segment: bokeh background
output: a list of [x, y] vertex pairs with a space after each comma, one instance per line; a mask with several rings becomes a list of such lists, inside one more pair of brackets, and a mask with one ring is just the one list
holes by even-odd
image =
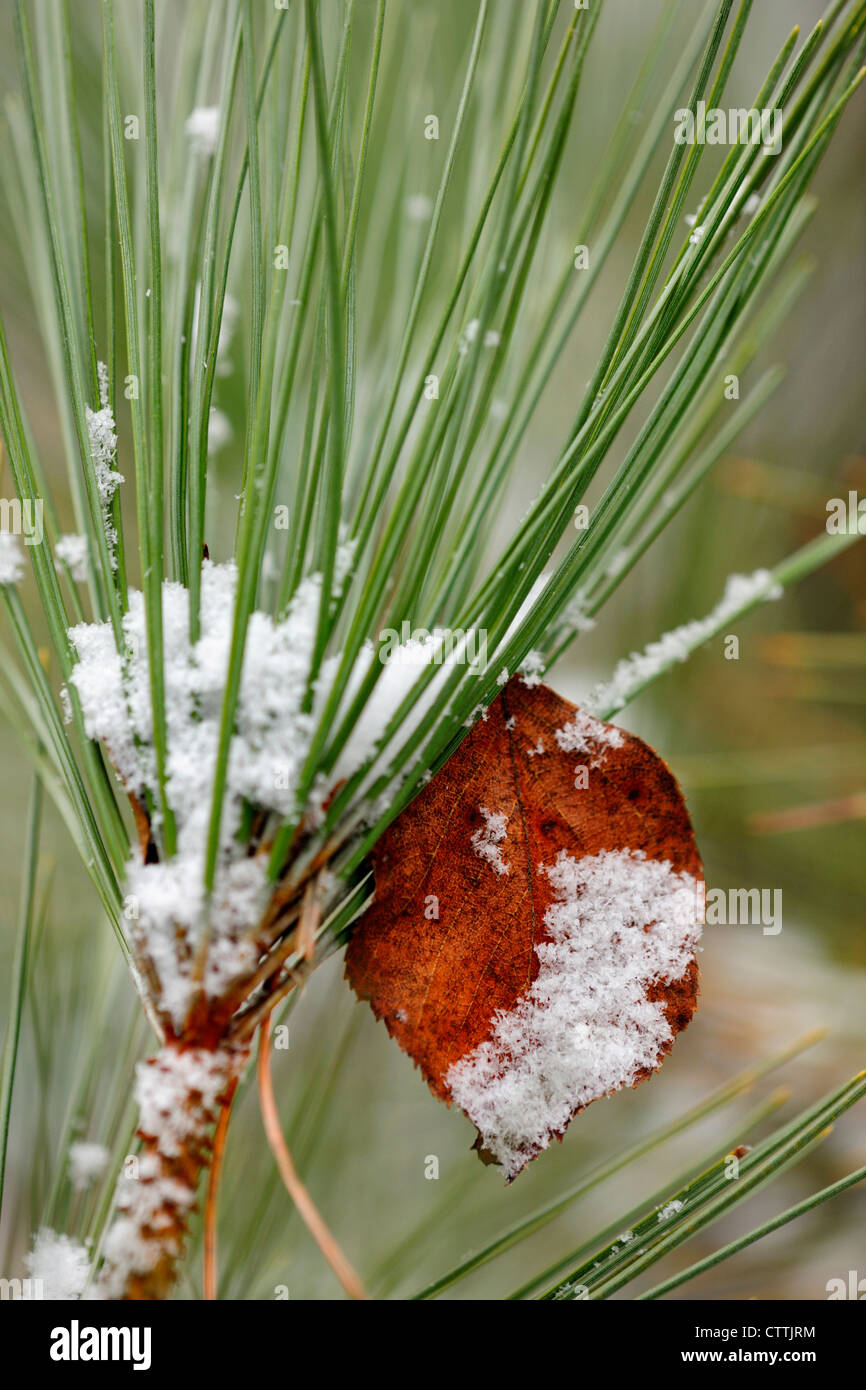
[[[866, 1038], [866, 857], [864, 850], [866, 643], [865, 547], [860, 546], [739, 625], [740, 659], [725, 660], [720, 638], [659, 681], [618, 718], [662, 752], [687, 794], [710, 886], [782, 889], [785, 924], [777, 936], [746, 925], [707, 929], [701, 1010], [660, 1074], [641, 1089], [596, 1104], [510, 1189], [472, 1156], [470, 1122], [439, 1105], [372, 1015], [349, 995], [338, 958], [319, 971], [288, 1020], [290, 1047], [274, 1056], [288, 1141], [316, 1200], [372, 1288], [396, 1297], [409, 1294], [516, 1218], [566, 1189], [587, 1169], [686, 1109], [707, 1091], [817, 1025], [829, 1029], [825, 1039], [768, 1079], [729, 1111], [655, 1153], [454, 1291], [462, 1298], [497, 1298], [665, 1185], [715, 1144], [730, 1144], [738, 1119], [779, 1084], [791, 1090], [786, 1115], [863, 1066]], [[864, 353], [863, 93], [850, 107], [813, 185], [820, 203], [799, 247], [815, 261], [809, 289], [749, 372], [780, 361], [788, 374], [763, 411], [549, 679], [562, 694], [578, 700], [627, 653], [716, 603], [727, 575], [774, 563], [824, 527], [827, 499], [866, 489], [862, 423]], [[125, 1136], [105, 1131], [148, 1041], [108, 925], [61, 823], [49, 807], [40, 872], [43, 898], [16, 1090], [0, 1252], [3, 1273], [13, 1274], [44, 1211], [75, 1224], [93, 1198], [63, 1190], [64, 1144], [70, 1133], [125, 1148]], [[337, 1296], [337, 1288], [275, 1179], [251, 1093], [233, 1118], [222, 1197], [222, 1296], [269, 1299], [284, 1284], [293, 1298]], [[857, 1188], [696, 1280], [681, 1295], [699, 1299], [824, 1298], [827, 1279], [866, 1272], [866, 1191]], [[567, 247], [610, 123], [617, 118], [661, 7], [655, 0], [608, 0], [594, 43], [545, 252]], [[519, 468], [496, 529], [503, 535], [523, 514], [567, 429], [618, 300], [655, 189], [650, 175], [521, 451]], [[63, 498], [62, 448], [27, 289], [26, 267], [6, 217], [0, 228], [0, 297], [17, 368], [48, 474]], [[647, 1286], [864, 1161], [864, 1120], [855, 1110], [808, 1160], [651, 1272]], [[417, 42], [410, 82], [418, 105], [449, 113], [475, 15], [464, 0], [394, 0]], [[7, 726], [0, 725], [0, 969], [9, 977], [31, 773]], [[729, 105], [747, 105], [792, 24], [810, 28], [823, 8], [812, 0], [760, 0], [732, 78]], [[400, 163], [406, 196], [434, 193], [442, 151], [418, 145], [377, 155]], [[0, 86], [6, 97], [17, 90], [9, 4], [0, 10]], [[99, 25], [98, 0], [75, 5], [75, 51], [85, 64]], [[227, 382], [221, 401], [239, 432], [245, 404], [242, 385]], [[84, 100], [84, 158], [93, 155], [100, 114]], [[703, 9], [685, 0], [671, 52]], [[179, 1294], [197, 1296], [200, 1264], [193, 1253]], [[221, 461], [223, 491], [236, 491], [231, 449]], [[375, 376], [365, 386], [362, 358], [362, 403], [375, 410]], [[83, 1106], [70, 1101], [80, 1076], [89, 1078]], [[361, 0], [359, 23], [369, 22], [370, 0]], [[462, 227], [459, 197], [449, 214]]]

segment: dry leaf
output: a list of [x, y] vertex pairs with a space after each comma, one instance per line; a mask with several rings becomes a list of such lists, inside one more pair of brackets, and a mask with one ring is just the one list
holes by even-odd
[[346, 952], [347, 977], [417, 1064], [438, 1098], [459, 1104], [478, 1127], [481, 1156], [503, 1165], [510, 1180], [590, 1101], [650, 1076], [695, 1011], [698, 976], [694, 947], [700, 931], [701, 866], [683, 796], [665, 763], [642, 740], [582, 712], [547, 688], [512, 680], [449, 761], [387, 831], [374, 852], [376, 901], [359, 924]]

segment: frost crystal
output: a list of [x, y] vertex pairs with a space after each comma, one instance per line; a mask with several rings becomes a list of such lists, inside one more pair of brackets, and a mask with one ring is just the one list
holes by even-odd
[[683, 1209], [684, 1203], [678, 1199], [673, 1199], [657, 1211], [657, 1217], [658, 1221], [665, 1221]]
[[577, 709], [573, 720], [556, 731], [555, 735], [558, 745], [566, 752], [574, 752], [583, 756], [590, 756], [590, 767], [599, 767], [604, 761], [610, 749], [622, 746], [624, 737], [619, 729], [602, 723], [584, 710]]
[[488, 706], [478, 705], [473, 708], [468, 719], [464, 721], [464, 727], [472, 728], [479, 719], [483, 722], [487, 722], [488, 712]]
[[485, 825], [473, 833], [471, 841], [476, 854], [488, 862], [498, 875], [507, 875], [511, 867], [503, 859], [500, 847], [506, 839], [507, 816], [503, 813], [491, 813], [487, 807], [481, 805], [479, 809], [485, 821]]
[[124, 479], [114, 471], [113, 466], [116, 458], [117, 438], [113, 413], [108, 404], [97, 411], [85, 407], [91, 453], [95, 469], [99, 494], [104, 507], [109, 504], [118, 485]]
[[563, 1131], [577, 1108], [634, 1082], [643, 1070], [655, 1067], [672, 1034], [662, 1001], [650, 1002], [646, 997], [649, 985], [681, 980], [693, 955], [701, 927], [695, 921], [696, 880], [689, 874], [675, 872], [668, 861], [649, 860], [640, 852], [618, 850], [574, 860], [563, 851], [546, 870], [556, 898], [545, 914], [546, 938], [534, 946], [540, 968], [534, 982], [513, 1010], [496, 1015], [490, 1038], [452, 1065], [444, 1078], [453, 1098], [478, 1127], [484, 1146], [494, 1154], [510, 1178]]
[[6, 531], [0, 531], [0, 585], [15, 585], [22, 577], [25, 570], [25, 564], [18, 537], [14, 533]]
[[68, 567], [71, 578], [76, 582], [86, 581], [88, 574], [88, 555], [87, 538], [83, 535], [73, 533], [59, 536], [55, 549], [55, 562], [58, 569], [62, 563]]
[[95, 411], [85, 405], [85, 414], [91, 455], [102, 512], [106, 538], [113, 568], [117, 565], [115, 552], [117, 541], [117, 531], [111, 519], [111, 502], [118, 487], [125, 479], [116, 469], [117, 438], [115, 420], [109, 401], [107, 368], [104, 363], [98, 363], [100, 408]]
[[68, 1301], [80, 1298], [87, 1282], [90, 1264], [89, 1253], [83, 1245], [68, 1236], [56, 1234], [52, 1229], [43, 1227], [37, 1234], [32, 1251], [24, 1260], [31, 1279], [41, 1282], [40, 1298], [51, 1301]]
[[522, 684], [528, 688], [532, 688], [540, 684], [546, 668], [541, 652], [529, 651], [519, 667]]
[[760, 569], [749, 575], [730, 575], [722, 599], [708, 615], [675, 628], [649, 644], [642, 652], [636, 653], [618, 663], [610, 680], [596, 687], [587, 703], [594, 712], [603, 713], [620, 709], [650, 680], [675, 663], [685, 661], [697, 647], [714, 635], [719, 627], [754, 602], [780, 599], [783, 591], [767, 569]]
[[592, 630], [596, 625], [595, 619], [589, 616], [587, 612], [588, 599], [582, 590], [579, 590], [564, 612], [563, 617], [564, 624], [579, 633]]

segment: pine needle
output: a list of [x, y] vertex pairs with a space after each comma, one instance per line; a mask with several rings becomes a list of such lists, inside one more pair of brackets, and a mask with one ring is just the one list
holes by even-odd
[[348, 1296], [357, 1300], [365, 1300], [367, 1295], [363, 1285], [318, 1211], [296, 1170], [282, 1131], [272, 1085], [270, 1062], [270, 1013], [260, 1027], [257, 1066], [261, 1114], [267, 1138], [287, 1191], [309, 1231]]

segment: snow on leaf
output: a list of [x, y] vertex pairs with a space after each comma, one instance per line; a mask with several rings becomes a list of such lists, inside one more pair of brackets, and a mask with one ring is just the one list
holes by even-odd
[[[388, 830], [374, 852], [376, 902], [359, 923], [346, 954], [347, 978], [418, 1065], [436, 1096], [463, 1109], [476, 1125], [481, 1157], [501, 1164], [509, 1180], [565, 1130], [572, 1117], [592, 1101], [644, 1080], [656, 1070], [696, 1008], [699, 858], [683, 797], [665, 763], [641, 739], [585, 715], [543, 685], [529, 687], [515, 677], [447, 763]], [[490, 873], [487, 850], [500, 852], [507, 824], [508, 873]], [[574, 787], [574, 755], [578, 749], [591, 765], [586, 788]], [[424, 913], [431, 894], [439, 902], [436, 920]], [[546, 757], [532, 756], [531, 740], [544, 742]]]
[[501, 847], [507, 837], [507, 816], [503, 813], [493, 813], [485, 806], [481, 806], [479, 809], [485, 825], [472, 833], [471, 842], [476, 854], [487, 861], [498, 875], [508, 874], [510, 867], [503, 859]]

